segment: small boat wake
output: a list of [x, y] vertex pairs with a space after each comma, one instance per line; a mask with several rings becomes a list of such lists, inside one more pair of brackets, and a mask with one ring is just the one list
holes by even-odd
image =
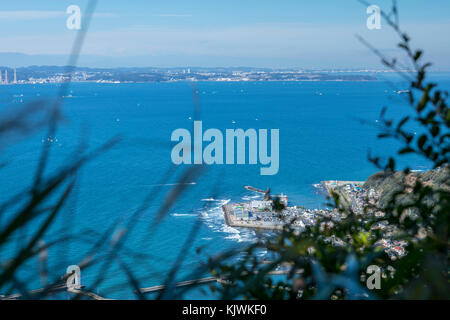
[[220, 204], [220, 206], [227, 204], [231, 199], [225, 199], [227, 200], [222, 199], [206, 198], [207, 199], [202, 199], [199, 201], [208, 202], [219, 202]]
[[176, 217], [196, 217], [199, 215], [192, 213], [193, 214], [187, 213], [174, 213], [172, 214], [171, 215], [171, 216]]

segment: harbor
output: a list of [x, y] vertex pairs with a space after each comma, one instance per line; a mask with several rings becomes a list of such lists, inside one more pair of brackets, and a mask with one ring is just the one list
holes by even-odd
[[[326, 209], [310, 209], [294, 206], [288, 206], [288, 198], [284, 194], [272, 196], [269, 190], [264, 191], [250, 186], [245, 186], [245, 189], [265, 195], [262, 200], [253, 200], [246, 202], [232, 203], [228, 203], [222, 206], [225, 221], [228, 226], [240, 228], [247, 228], [276, 231], [277, 230], [282, 230], [284, 226], [288, 223], [299, 231], [302, 231], [306, 226], [314, 224], [319, 216], [328, 216], [333, 215], [333, 211]], [[282, 210], [276, 210], [275, 208], [275, 200], [282, 205]]]

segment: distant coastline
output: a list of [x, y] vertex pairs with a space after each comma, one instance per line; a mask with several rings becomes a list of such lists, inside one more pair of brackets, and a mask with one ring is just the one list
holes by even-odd
[[180, 82], [184, 81], [199, 82], [269, 82], [292, 81], [300, 82], [307, 81], [374, 81], [379, 80], [372, 73], [360, 71], [351, 72], [351, 71], [342, 72], [332, 71], [328, 72], [292, 69], [284, 69], [280, 70], [260, 68], [158, 68], [116, 68], [112, 69], [92, 68], [78, 68], [70, 69], [66, 67], [54, 66], [34, 66], [18, 68], [0, 67], [0, 84], [4, 85], [15, 84], [38, 84], [72, 82], [105, 83], [143, 83], [166, 82]]

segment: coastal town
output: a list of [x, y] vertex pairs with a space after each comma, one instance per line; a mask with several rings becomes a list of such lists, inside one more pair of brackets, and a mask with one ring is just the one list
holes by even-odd
[[[286, 195], [271, 195], [269, 190], [265, 191], [255, 188], [247, 186], [246, 189], [259, 193], [264, 195], [262, 200], [252, 200], [247, 202], [233, 203], [227, 203], [222, 207], [226, 224], [232, 227], [241, 228], [247, 228], [260, 230], [279, 231], [289, 224], [289, 226], [298, 232], [304, 231], [307, 226], [312, 226], [324, 218], [327, 218], [335, 223], [342, 221], [342, 217], [337, 208], [331, 209], [311, 209], [295, 206], [288, 206], [288, 199]], [[384, 212], [374, 209], [367, 209], [375, 206], [379, 198], [379, 193], [373, 189], [365, 190], [363, 181], [323, 181], [316, 187], [321, 189], [330, 195], [334, 192], [338, 194], [345, 206], [349, 208], [355, 214], [359, 215], [363, 218], [370, 214], [372, 214], [381, 220], [373, 228], [382, 229], [386, 237], [376, 243], [376, 245], [382, 247], [385, 251], [393, 260], [406, 254], [405, 248], [407, 244], [405, 241], [394, 240], [395, 229], [382, 219], [384, 216]], [[340, 243], [339, 239], [334, 238], [330, 240], [338, 246]], [[280, 204], [282, 205], [281, 210], [276, 210], [275, 207]]]
[[323, 70], [283, 69], [253, 68], [248, 67], [228, 68], [192, 68], [188, 67], [182, 68], [114, 68], [110, 69], [54, 66], [34, 66], [14, 68], [0, 66], [0, 85], [17, 84], [47, 84], [69, 82], [120, 83], [174, 82], [183, 81], [206, 81], [225, 82], [258, 81], [374, 81], [378, 72], [367, 70], [347, 71]]

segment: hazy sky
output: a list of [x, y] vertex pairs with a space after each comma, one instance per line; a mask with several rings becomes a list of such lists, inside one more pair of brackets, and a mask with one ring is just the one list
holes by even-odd
[[[354, 37], [359, 34], [385, 52], [392, 54], [398, 39], [383, 21], [381, 30], [368, 30], [366, 26], [368, 15], [364, 6], [356, 0], [206, 0], [132, 0], [99, 0], [93, 20], [82, 51], [81, 65], [122, 66], [247, 66], [323, 68], [342, 67], [368, 67], [379, 66], [378, 60]], [[66, 28], [66, 8], [73, 4], [80, 5], [82, 12], [86, 9], [87, 1], [22, 0], [12, 1], [1, 0], [0, 19], [0, 53], [14, 52], [40, 56], [41, 60], [50, 64], [70, 52], [76, 32]], [[414, 40], [413, 44], [426, 50], [426, 57], [442, 68], [450, 68], [450, 0], [398, 0], [401, 23]], [[375, 0], [369, 2], [387, 10], [390, 6], [390, 0]], [[14, 58], [9, 55], [6, 62], [13, 63]]]

